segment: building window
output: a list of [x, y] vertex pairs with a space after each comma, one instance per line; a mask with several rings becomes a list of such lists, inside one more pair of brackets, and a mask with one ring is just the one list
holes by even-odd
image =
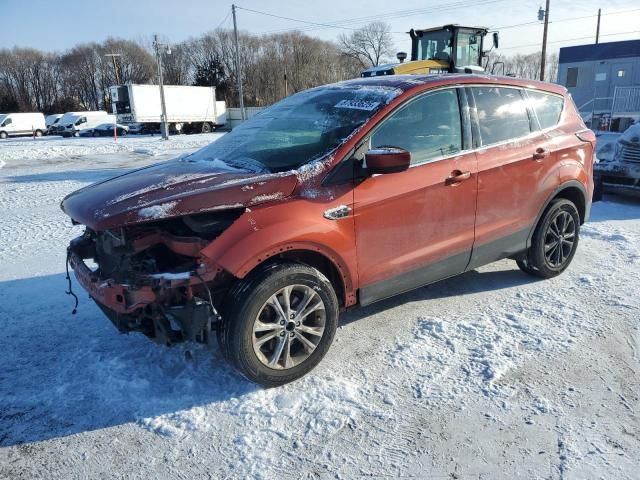
[[595, 81], [599, 82], [600, 81], [605, 81], [607, 77], [607, 74], [605, 73], [596, 73], [595, 77]]
[[574, 67], [567, 69], [567, 74], [566, 87], [576, 87], [577, 85], [578, 72], [578, 68]]
[[625, 76], [625, 70], [622, 69], [617, 71], [617, 77], [619, 77], [620, 78]]

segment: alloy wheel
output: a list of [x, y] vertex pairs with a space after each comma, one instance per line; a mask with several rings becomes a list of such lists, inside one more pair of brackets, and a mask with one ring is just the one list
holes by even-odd
[[551, 268], [560, 268], [570, 256], [574, 248], [576, 237], [576, 224], [571, 214], [566, 211], [561, 210], [553, 217], [548, 226], [545, 234], [544, 247], [544, 253], [546, 261]]
[[304, 285], [290, 285], [281, 289], [271, 296], [260, 310], [254, 322], [252, 336], [253, 349], [260, 362], [271, 369], [289, 369], [307, 360], [316, 349], [321, 340], [325, 330], [326, 314], [324, 302], [318, 293], [314, 288]]

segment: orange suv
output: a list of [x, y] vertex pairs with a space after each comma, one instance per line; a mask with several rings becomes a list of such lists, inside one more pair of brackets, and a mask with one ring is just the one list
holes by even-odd
[[566, 89], [555, 84], [480, 75], [414, 75], [358, 79], [311, 89], [284, 99], [201, 150], [167, 162], [143, 168], [76, 191], [65, 198], [61, 206], [75, 224], [86, 225], [85, 233], [71, 242], [67, 258], [81, 284], [121, 332], [140, 332], [167, 346], [181, 341], [213, 342], [214, 331], [225, 357], [249, 379], [269, 387], [289, 382], [309, 372], [327, 352], [336, 331], [339, 312], [380, 300], [506, 258], [514, 259], [524, 272], [549, 279], [566, 269], [577, 250], [580, 226], [589, 216], [593, 188], [592, 167], [595, 136], [584, 125]]

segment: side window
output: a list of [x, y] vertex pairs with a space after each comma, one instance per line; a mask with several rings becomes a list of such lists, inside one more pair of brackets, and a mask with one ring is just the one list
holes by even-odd
[[535, 111], [541, 128], [544, 129], [555, 126], [559, 122], [564, 103], [564, 99], [562, 96], [540, 92], [538, 91], [528, 90], [527, 92], [531, 105]]
[[407, 150], [411, 153], [411, 163], [416, 165], [439, 157], [452, 155], [462, 150], [462, 143], [461, 119], [456, 88], [426, 94], [412, 101], [388, 117], [374, 133], [371, 138], [371, 147], [393, 146]]
[[12, 123], [12, 119], [10, 118], [6, 118], [3, 123], [2, 126], [7, 126], [11, 124]]
[[489, 145], [529, 135], [531, 133], [529, 117], [525, 102], [519, 89], [510, 88], [489, 87], [473, 87], [472, 89], [478, 115], [481, 136], [483, 145]]

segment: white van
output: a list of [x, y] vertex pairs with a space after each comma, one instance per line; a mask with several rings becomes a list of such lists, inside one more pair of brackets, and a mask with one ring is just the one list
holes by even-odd
[[51, 114], [53, 115], [48, 115], [45, 119], [47, 130], [49, 132], [53, 131], [54, 127], [59, 121], [63, 116], [63, 114]]
[[44, 115], [41, 113], [10, 113], [3, 116], [0, 125], [0, 139], [4, 139], [9, 136], [34, 135], [39, 137], [46, 133], [46, 127]]
[[56, 133], [65, 137], [69, 137], [71, 136], [78, 137], [82, 131], [93, 128], [105, 123], [115, 123], [115, 115], [109, 114], [103, 111], [91, 111], [87, 112], [80, 112], [66, 113], [58, 123], [62, 126], [56, 130]]

